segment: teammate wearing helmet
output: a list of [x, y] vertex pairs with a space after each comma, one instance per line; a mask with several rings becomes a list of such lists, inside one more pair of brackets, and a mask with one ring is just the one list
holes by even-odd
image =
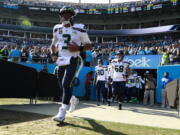
[[73, 83], [72, 85], [73, 80], [77, 74], [76, 75], [79, 66], [78, 65], [80, 58], [80, 51], [83, 51], [91, 49], [91, 43], [85, 28], [83, 24], [73, 24], [73, 18], [76, 14], [73, 8], [64, 6], [60, 11], [59, 13], [60, 19], [61, 24], [58, 24], [54, 26], [53, 31], [53, 36], [52, 43], [50, 48], [53, 61], [57, 63], [58, 69], [58, 81], [61, 89], [63, 93], [62, 96], [62, 104], [57, 115], [53, 117], [53, 120], [60, 122], [64, 121], [67, 110], [70, 109], [69, 111], [73, 111], [75, 107], [75, 106], [78, 102], [78, 100], [76, 97], [72, 96], [72, 91]]
[[[95, 68], [95, 75], [94, 84], [96, 85], [97, 101], [98, 101], [97, 105], [99, 106], [101, 102], [101, 100], [104, 104], [107, 99], [106, 98], [106, 92], [105, 83], [107, 79], [107, 67], [103, 65], [103, 62], [100, 58], [98, 61], [98, 64]], [[101, 99], [102, 96], [102, 101]]]
[[125, 84], [127, 77], [129, 73], [129, 63], [124, 61], [123, 62], [124, 54], [121, 50], [120, 52], [118, 52], [117, 56], [118, 58], [112, 62], [112, 68], [111, 73], [112, 71], [111, 75], [113, 80], [113, 94], [116, 98], [118, 102], [118, 105], [120, 111], [122, 108], [122, 103], [124, 95], [125, 88]]

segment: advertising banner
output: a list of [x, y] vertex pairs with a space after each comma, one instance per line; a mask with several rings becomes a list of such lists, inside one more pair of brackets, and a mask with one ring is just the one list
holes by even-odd
[[125, 56], [124, 60], [130, 62], [130, 67], [134, 69], [157, 69], [157, 68], [160, 64], [162, 55], [129, 55]]

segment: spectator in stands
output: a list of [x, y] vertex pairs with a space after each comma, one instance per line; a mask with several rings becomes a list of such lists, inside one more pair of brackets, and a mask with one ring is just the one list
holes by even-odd
[[146, 55], [151, 55], [152, 53], [152, 49], [151, 51], [149, 47], [145, 47], [145, 51], [144, 49]]
[[39, 57], [40, 55], [40, 60], [42, 64], [46, 64], [47, 62], [48, 55], [47, 50], [46, 48], [42, 47], [40, 50], [40, 54]]
[[145, 89], [143, 103], [145, 105], [147, 105], [148, 101], [148, 98], [150, 98], [150, 104], [151, 106], [154, 105], [154, 93], [156, 86], [156, 80], [153, 76], [149, 71], [146, 71], [145, 76]]
[[12, 49], [9, 55], [9, 59], [10, 58], [12, 62], [20, 62], [21, 54], [20, 47], [18, 45], [13, 48]]
[[170, 62], [169, 53], [165, 47], [162, 51], [163, 51], [162, 60], [161, 61], [161, 65], [168, 65]]
[[139, 55], [145, 55], [146, 53], [144, 49], [144, 47], [140, 47], [137, 53]]
[[31, 53], [32, 57], [32, 61], [38, 63], [40, 62], [40, 51], [39, 47], [35, 47], [32, 51], [32, 55]]
[[21, 50], [21, 62], [26, 62], [27, 61], [29, 56], [29, 51], [28, 53], [27, 47], [23, 47]]
[[158, 53], [158, 47], [152, 47], [152, 54], [157, 55]]
[[1, 51], [1, 53], [2, 59], [7, 60], [10, 52], [9, 53], [8, 46], [4, 46]]
[[173, 79], [169, 78], [169, 74], [170, 73], [166, 72], [165, 71], [164, 76], [161, 80], [162, 86], [162, 102], [161, 107], [164, 108], [165, 107], [170, 108], [169, 104], [168, 103], [167, 96], [166, 85]]
[[170, 56], [170, 64], [179, 64], [180, 62], [180, 44], [178, 45], [179, 44], [175, 45], [173, 44], [171, 47], [170, 54], [169, 58]]
[[128, 47], [128, 54], [131, 55], [135, 54], [136, 48], [134, 48], [130, 47], [129, 49]]

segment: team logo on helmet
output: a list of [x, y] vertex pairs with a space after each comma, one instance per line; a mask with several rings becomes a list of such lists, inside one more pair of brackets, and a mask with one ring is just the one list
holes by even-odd
[[59, 12], [59, 15], [62, 16], [64, 12], [65, 13], [71, 13], [72, 16], [75, 16], [76, 14], [73, 8], [64, 6], [64, 7], [61, 8]]

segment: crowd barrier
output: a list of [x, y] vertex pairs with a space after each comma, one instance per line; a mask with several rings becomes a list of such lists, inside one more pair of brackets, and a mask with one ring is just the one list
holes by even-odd
[[37, 70], [31, 67], [28, 67], [23, 65], [10, 62], [6, 61], [0, 60], [0, 64], [1, 66], [0, 70], [1, 80], [1, 92], [0, 97], [3, 98], [25, 98], [44, 97], [57, 97], [61, 93], [59, 88], [58, 87], [58, 83], [57, 78], [55, 75], [42, 72], [37, 72]]
[[[1, 68], [0, 71], [2, 81], [1, 84], [1, 88], [3, 92], [0, 95], [0, 97], [32, 97], [36, 96], [41, 97], [49, 97], [53, 96], [57, 97], [57, 96], [61, 95], [61, 90], [59, 90], [58, 82], [56, 76], [52, 74], [51, 74], [40, 72], [43, 68], [46, 65], [38, 64], [29, 64], [25, 63], [17, 64], [1, 60], [0, 61]], [[157, 79], [156, 100], [159, 103], [161, 103], [162, 97], [162, 90], [161, 86], [162, 86], [161, 80], [163, 76], [164, 72], [169, 72], [169, 76], [173, 79], [180, 78], [180, 65], [170, 65], [168, 66], [162, 66], [158, 67], [157, 74], [158, 78]], [[82, 97], [85, 95], [85, 82], [86, 74], [91, 71], [94, 71], [94, 68], [90, 67], [83, 67], [78, 77], [80, 81], [80, 85], [74, 87], [73, 93], [75, 96]], [[95, 88], [93, 85], [91, 88], [91, 100], [95, 100], [96, 99], [96, 95]], [[51, 64], [47, 64], [48, 70], [49, 73], [53, 73], [54, 71], [55, 65]]]
[[20, 97], [29, 98], [34, 97], [36, 93], [37, 75], [37, 73], [35, 69], [18, 64], [13, 63], [1, 60], [0, 61], [0, 66], [1, 84], [0, 82], [1, 88], [1, 92], [0, 97], [7, 98], [12, 98], [10, 97], [17, 98], [22, 98]]
[[48, 73], [54, 74], [53, 73], [56, 66], [55, 64], [44, 64], [30, 63], [24, 63], [22, 62], [18, 64], [20, 64], [28, 67], [32, 67], [32, 68], [36, 69], [37, 72], [41, 72], [39, 71], [43, 70], [44, 67], [47, 66], [47, 69]]
[[39, 72], [38, 77], [37, 95], [35, 96], [40, 97], [58, 97], [62, 95], [61, 91], [60, 93], [57, 77], [55, 75], [46, 73], [44, 72]]

